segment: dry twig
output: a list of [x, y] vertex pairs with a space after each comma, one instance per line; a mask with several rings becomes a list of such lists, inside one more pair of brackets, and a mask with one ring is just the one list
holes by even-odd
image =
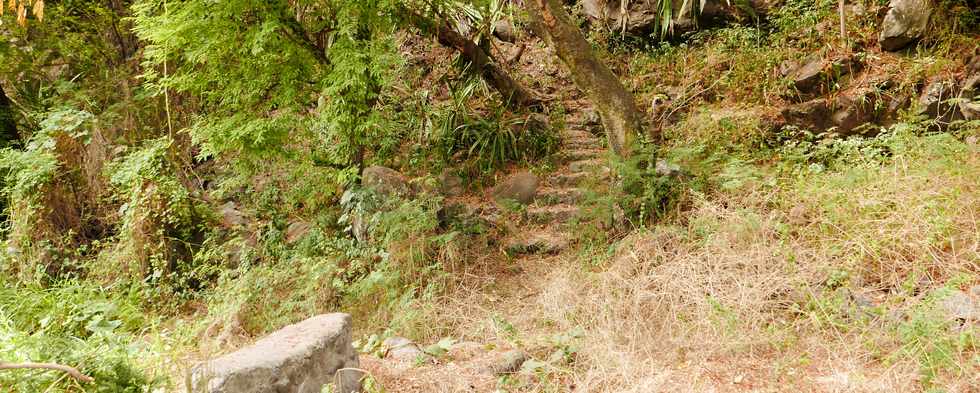
[[68, 366], [52, 363], [40, 363], [30, 362], [18, 363], [0, 362], [0, 370], [11, 369], [47, 369], [61, 371], [66, 373], [75, 379], [82, 382], [90, 382], [94, 381], [94, 378], [81, 373], [78, 369]]

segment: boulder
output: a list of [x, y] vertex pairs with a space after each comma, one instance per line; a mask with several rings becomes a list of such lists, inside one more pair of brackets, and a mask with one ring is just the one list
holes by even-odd
[[842, 94], [834, 101], [834, 106], [836, 110], [832, 113], [831, 119], [837, 133], [843, 135], [850, 135], [861, 129], [861, 126], [869, 123], [873, 123], [877, 121], [877, 114], [876, 109], [879, 97], [873, 89], [869, 88], [864, 88]]
[[677, 178], [684, 178], [689, 175], [678, 165], [664, 160], [658, 160], [655, 164], [655, 171], [657, 175], [666, 177]]
[[817, 133], [822, 132], [830, 127], [832, 123], [831, 118], [832, 113], [830, 103], [825, 99], [817, 99], [788, 106], [783, 109], [781, 113], [783, 119], [786, 125], [791, 125], [806, 130]]
[[[342, 369], [359, 367], [358, 356], [351, 343], [351, 317], [346, 314], [335, 313], [315, 316], [303, 321], [283, 328], [261, 339], [252, 345], [234, 352], [197, 365], [191, 371], [191, 391], [212, 393], [319, 393], [324, 385], [334, 381], [335, 373]], [[340, 373], [340, 391], [346, 393], [359, 391], [359, 375], [355, 373]]]
[[287, 244], [291, 244], [296, 242], [305, 236], [309, 231], [311, 227], [309, 223], [302, 221], [294, 221], [289, 223], [286, 230], [286, 237], [285, 239]]
[[515, 237], [505, 242], [505, 249], [508, 254], [513, 255], [536, 254], [556, 254], [562, 251], [568, 247], [568, 240], [562, 236], [544, 232], [537, 232], [529, 235]]
[[879, 40], [881, 48], [886, 51], [897, 51], [921, 39], [926, 29], [931, 11], [930, 2], [926, 0], [890, 0], [889, 7], [883, 22]]
[[487, 352], [485, 344], [483, 344], [471, 341], [463, 341], [452, 345], [449, 349], [447, 354], [449, 358], [456, 362], [465, 361], [472, 359]]
[[795, 91], [785, 98], [796, 98], [807, 99], [826, 92], [830, 84], [843, 76], [860, 69], [863, 65], [856, 56], [848, 56], [829, 59], [816, 55], [812, 55], [804, 60], [801, 64], [790, 63], [781, 65], [781, 73], [792, 81]]
[[951, 80], [940, 79], [929, 83], [924, 89], [918, 100], [919, 109], [921, 113], [942, 123], [948, 123], [961, 118], [958, 108], [948, 101], [955, 96], [955, 83]]
[[811, 93], [819, 86], [821, 81], [826, 79], [824, 71], [828, 66], [828, 62], [821, 57], [813, 56], [806, 60], [803, 64], [790, 70], [787, 76], [791, 79], [796, 90], [802, 93]]
[[[589, 20], [603, 24], [607, 28], [617, 31], [624, 31], [630, 34], [639, 35], [654, 33], [660, 19], [660, 0], [627, 0], [625, 13], [620, 0], [581, 0], [582, 12]], [[721, 0], [700, 0], [699, 4], [700, 12], [695, 13], [693, 7], [694, 1], [674, 1], [671, 5], [671, 19], [669, 28], [672, 35], [696, 30], [699, 25], [703, 25], [740, 19], [756, 19], [765, 15], [769, 7], [767, 0], [750, 0], [741, 8], [733, 2]]]
[[379, 166], [371, 166], [364, 169], [362, 175], [362, 185], [366, 188], [373, 191], [382, 196], [393, 196], [410, 197], [414, 192], [406, 177], [399, 172], [387, 167]]
[[525, 205], [533, 202], [536, 196], [540, 181], [538, 177], [531, 173], [524, 171], [515, 174], [493, 187], [490, 192], [494, 200], [500, 202], [504, 200], [511, 200]]
[[516, 34], [514, 26], [510, 21], [505, 19], [497, 20], [493, 25], [493, 35], [502, 41], [512, 43], [516, 41]]

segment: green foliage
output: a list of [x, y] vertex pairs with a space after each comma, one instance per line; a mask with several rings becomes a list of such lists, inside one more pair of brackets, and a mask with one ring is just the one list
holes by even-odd
[[121, 297], [111, 298], [105, 288], [69, 281], [49, 289], [12, 282], [0, 275], [0, 358], [13, 362], [53, 362], [77, 367], [80, 371], [95, 378], [95, 382], [81, 385], [58, 371], [6, 370], [0, 373], [0, 386], [11, 392], [70, 391], [105, 392], [144, 392], [164, 381], [153, 379], [140, 370], [134, 361], [136, 357], [154, 355], [132, 335], [145, 328], [147, 321], [135, 304], [136, 298], [127, 296], [125, 292], [114, 292]]
[[140, 280], [146, 279], [153, 285], [146, 288], [154, 298], [197, 286], [213, 274], [213, 266], [208, 264], [196, 265], [194, 255], [203, 240], [203, 224], [207, 223], [207, 211], [202, 209], [176, 177], [176, 169], [168, 154], [172, 142], [166, 137], [145, 141], [142, 148], [133, 151], [110, 164], [107, 170], [110, 181], [120, 199], [121, 227], [119, 238], [120, 254], [116, 255], [114, 271], [119, 271], [119, 261], [130, 270], [130, 274]]
[[540, 115], [529, 115], [515, 117], [498, 104], [490, 109], [489, 115], [470, 109], [471, 100], [477, 93], [486, 89], [483, 81], [472, 77], [451, 90], [451, 100], [447, 106], [436, 110], [432, 120], [436, 151], [443, 162], [461, 162], [469, 161], [479, 171], [488, 172], [510, 162], [530, 161], [544, 157], [554, 152], [558, 147], [559, 139], [557, 134]]
[[8, 148], [0, 150], [0, 170], [3, 175], [5, 187], [2, 191], [5, 197], [18, 201], [32, 201], [38, 197], [42, 187], [52, 181], [56, 175], [60, 165], [56, 153], [56, 138], [60, 135], [65, 135], [76, 139], [87, 138], [87, 130], [82, 126], [92, 119], [92, 115], [87, 112], [70, 109], [49, 112], [40, 123], [41, 128], [28, 142], [23, 150]]
[[961, 276], [952, 280], [945, 286], [931, 292], [912, 309], [908, 319], [897, 325], [897, 334], [902, 342], [901, 350], [892, 356], [908, 356], [917, 360], [920, 366], [923, 387], [927, 388], [934, 387], [936, 376], [947, 371], [958, 375], [969, 372], [970, 365], [959, 365], [957, 359], [969, 358], [968, 352], [978, 350], [978, 340], [976, 328], [968, 326], [961, 328], [957, 327], [957, 322], [949, 319], [944, 313], [940, 304], [944, 299], [949, 297], [957, 286], [965, 282], [970, 282], [969, 277]]
[[[302, 2], [238, 0], [229, 2], [187, 1], [168, 4], [159, 0], [144, 0], [134, 4], [136, 31], [148, 44], [145, 55], [146, 78], [160, 92], [170, 89], [199, 97], [208, 114], [198, 118], [189, 131], [195, 143], [202, 146], [202, 156], [209, 157], [224, 153], [245, 153], [242, 159], [268, 156], [307, 147], [327, 165], [338, 169], [334, 179], [341, 183], [350, 183], [368, 155], [391, 144], [390, 133], [393, 128], [383, 121], [379, 99], [397, 65], [390, 35], [397, 23], [394, 1], [352, 1]], [[160, 71], [168, 64], [172, 66], [167, 74]]]

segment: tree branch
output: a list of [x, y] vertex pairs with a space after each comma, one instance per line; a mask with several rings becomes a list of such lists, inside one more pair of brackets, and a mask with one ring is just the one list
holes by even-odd
[[18, 363], [0, 362], [0, 370], [11, 369], [45, 369], [61, 371], [66, 373], [75, 379], [82, 382], [91, 382], [95, 379], [82, 373], [75, 368], [68, 366], [52, 363], [38, 363], [30, 362]]

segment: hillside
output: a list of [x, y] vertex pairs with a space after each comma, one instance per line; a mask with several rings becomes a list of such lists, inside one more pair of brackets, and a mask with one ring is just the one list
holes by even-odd
[[[980, 392], [980, 4], [965, 0], [791, 0], [679, 3], [652, 0], [294, 1], [12, 1], [0, 17], [0, 172], [3, 190], [0, 267], [0, 392], [347, 392], [355, 382], [366, 392]], [[243, 379], [203, 376], [225, 368], [239, 368]]]

